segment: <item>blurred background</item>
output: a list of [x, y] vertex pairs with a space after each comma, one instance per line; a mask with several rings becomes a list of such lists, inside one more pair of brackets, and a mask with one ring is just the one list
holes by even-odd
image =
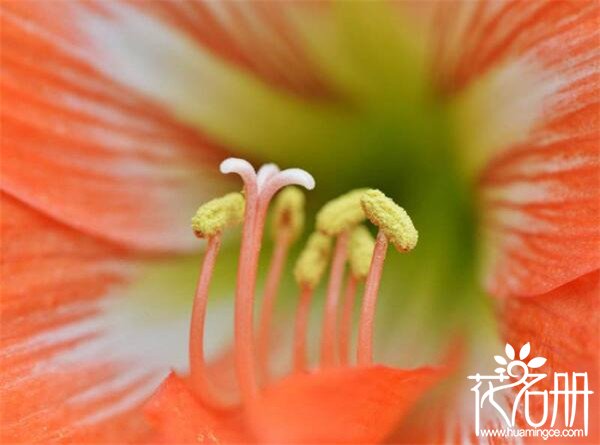
[[[356, 187], [378, 188], [407, 210], [419, 232], [419, 246], [410, 254], [388, 251], [377, 313], [375, 360], [402, 367], [438, 363], [458, 339], [465, 345], [466, 357], [489, 356], [500, 338], [495, 310], [505, 296], [544, 294], [598, 267], [593, 234], [597, 232], [597, 137], [594, 51], [598, 49], [597, 2], [301, 1], [23, 1], [2, 3], [2, 216], [4, 369], [12, 388], [5, 398], [19, 408], [5, 418], [8, 433], [18, 435], [26, 412], [36, 413], [40, 441], [59, 431], [48, 427], [43, 412], [65, 410], [78, 421], [110, 417], [142, 401], [171, 368], [187, 370], [187, 340], [190, 310], [205, 242], [194, 238], [189, 221], [199, 205], [226, 192], [242, 189], [239, 180], [218, 174], [218, 164], [228, 156], [247, 158], [255, 167], [267, 162], [306, 169], [316, 178], [316, 189], [307, 193], [306, 233], [294, 246], [277, 303], [277, 327], [288, 337], [298, 292], [290, 270], [314, 224], [314, 215], [324, 203]], [[211, 290], [206, 338], [208, 355], [215, 358], [230, 344], [239, 230], [226, 237]], [[316, 356], [325, 285], [320, 285], [311, 319], [312, 354]], [[266, 230], [257, 295], [261, 295], [273, 242]], [[84, 411], [88, 401], [123, 389], [100, 413]], [[81, 384], [70, 393], [62, 383], [73, 378]], [[275, 358], [284, 363], [290, 348], [283, 348]], [[538, 151], [550, 143], [559, 144], [546, 155]]]

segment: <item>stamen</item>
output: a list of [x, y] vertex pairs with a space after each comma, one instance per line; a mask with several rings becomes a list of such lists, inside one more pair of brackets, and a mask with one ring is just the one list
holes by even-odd
[[217, 234], [222, 232], [225, 228], [239, 224], [243, 221], [245, 202], [243, 195], [236, 192], [230, 193], [222, 197], [214, 199], [202, 205], [197, 211], [192, 220], [192, 228], [197, 236], [201, 238], [209, 238]]
[[281, 234], [278, 238], [271, 259], [264, 292], [259, 328], [257, 343], [258, 353], [258, 358], [260, 377], [263, 384], [267, 383], [269, 378], [268, 357], [270, 346], [271, 328], [275, 302], [283, 269], [287, 259], [290, 244], [290, 240], [287, 234]]
[[321, 348], [321, 366], [330, 366], [335, 363], [337, 314], [339, 296], [341, 288], [347, 254], [347, 246], [351, 230], [366, 218], [361, 206], [361, 196], [368, 189], [358, 189], [347, 193], [327, 203], [317, 214], [317, 229], [331, 236], [337, 236], [336, 248], [332, 265], [326, 299]]
[[221, 234], [219, 233], [208, 238], [208, 246], [202, 263], [200, 276], [197, 286], [193, 305], [189, 341], [189, 353], [190, 375], [191, 386], [196, 394], [209, 406], [216, 409], [225, 407], [225, 402], [219, 399], [211, 389], [210, 384], [207, 377], [206, 366], [204, 358], [204, 329], [209, 288], [217, 256], [220, 248], [221, 240]]
[[349, 249], [349, 261], [352, 273], [353, 276], [359, 280], [365, 279], [368, 273], [375, 245], [375, 241], [367, 228], [361, 225], [361, 226], [356, 227], [352, 233]]
[[367, 365], [372, 362], [372, 355], [373, 331], [376, 303], [381, 277], [389, 239], [398, 250], [405, 251], [413, 250], [418, 240], [418, 233], [414, 227], [408, 214], [400, 207], [378, 190], [369, 190], [362, 195], [361, 202], [365, 213], [372, 223], [379, 226], [379, 231], [377, 237], [369, 271], [366, 281], [359, 329], [357, 361], [360, 366]]
[[379, 227], [385, 234], [390, 242], [400, 251], [410, 251], [416, 246], [418, 239], [418, 233], [413, 224], [411, 219], [404, 209], [396, 204], [379, 190], [372, 189], [365, 192], [361, 198], [361, 203], [365, 213], [371, 222]]
[[295, 322], [294, 334], [293, 357], [293, 366], [294, 372], [301, 372], [307, 369], [307, 350], [306, 345], [308, 326], [308, 319], [312, 297], [314, 289], [307, 286], [302, 286], [299, 299]]
[[337, 236], [336, 246], [331, 268], [330, 275], [326, 297], [325, 310], [323, 322], [321, 348], [321, 366], [326, 367], [333, 366], [335, 363], [336, 332], [337, 322], [338, 302], [344, 274], [344, 267], [347, 255], [347, 247], [349, 239], [349, 231], [345, 230]]
[[[334, 366], [339, 352], [339, 363], [348, 364], [348, 351], [351, 340], [353, 311], [358, 284], [366, 279], [359, 326], [357, 361], [362, 366], [371, 363], [374, 318], [377, 298], [388, 242], [403, 252], [415, 248], [419, 235], [406, 212], [378, 190], [356, 189], [326, 204], [317, 215], [317, 231], [311, 235], [294, 268], [294, 274], [300, 289], [294, 332], [294, 371], [304, 371], [307, 366], [306, 342], [311, 299], [327, 267], [332, 246], [332, 237], [336, 237], [336, 246], [330, 272], [322, 330], [320, 364], [324, 367]], [[280, 170], [275, 164], [265, 164], [256, 172], [250, 163], [242, 159], [230, 158], [221, 163], [220, 170], [224, 173], [236, 173], [243, 179], [245, 193], [232, 193], [204, 204], [192, 219], [192, 226], [197, 236], [208, 239], [208, 245], [197, 286], [190, 329], [189, 355], [192, 387], [206, 405], [216, 409], [227, 409], [233, 407], [211, 393], [204, 360], [203, 339], [208, 293], [224, 229], [244, 221], [236, 284], [235, 313], [235, 365], [241, 403], [246, 404], [258, 395], [259, 387], [256, 375], [253, 312], [258, 265], [267, 211], [271, 200], [280, 189], [292, 185], [300, 185], [310, 190], [316, 185], [313, 176], [301, 169]], [[277, 197], [273, 225], [275, 246], [268, 271], [257, 342], [261, 380], [266, 383], [269, 377], [268, 356], [274, 305], [291, 244], [300, 235], [304, 222], [304, 195], [297, 187], [289, 187]], [[344, 296], [338, 340], [338, 306], [346, 260], [351, 264]], [[375, 242], [367, 229], [359, 224], [368, 219], [380, 228]]]
[[331, 238], [319, 232], [315, 232], [309, 238], [307, 244], [301, 253], [294, 268], [294, 274], [301, 290], [296, 316], [294, 338], [294, 355], [293, 359], [295, 372], [299, 372], [306, 369], [306, 341], [309, 309], [314, 290], [320, 281], [326, 269], [331, 250]]
[[314, 289], [320, 281], [326, 269], [331, 251], [331, 238], [319, 232], [314, 232], [309, 238], [305, 247], [299, 256], [294, 269], [294, 275], [296, 280], [299, 285]]
[[343, 232], [352, 228], [366, 219], [364, 212], [361, 206], [361, 195], [369, 189], [356, 189], [328, 202], [318, 213], [316, 219], [316, 223], [317, 229], [330, 236], [336, 236]]
[[274, 211], [272, 229], [274, 236], [275, 245], [270, 264], [265, 287], [259, 327], [258, 344], [258, 353], [261, 378], [262, 382], [266, 383], [269, 377], [268, 360], [268, 355], [270, 347], [270, 342], [272, 319], [277, 292], [284, 266], [286, 262], [290, 245], [301, 233], [304, 222], [304, 206], [305, 198], [303, 193], [297, 187], [287, 187], [278, 195], [274, 205]]
[[357, 362], [359, 366], [369, 365], [372, 361], [373, 329], [376, 305], [379, 287], [388, 244], [387, 238], [381, 229], [377, 235], [375, 247], [369, 273], [365, 285], [359, 327]]
[[191, 380], [192, 387], [198, 396], [208, 405], [216, 409], [224, 409], [229, 405], [217, 397], [211, 390], [206, 371], [203, 345], [205, 320], [209, 289], [216, 261], [220, 247], [222, 232], [225, 228], [241, 223], [244, 211], [244, 197], [239, 193], [230, 193], [223, 197], [214, 199], [201, 206], [192, 219], [192, 227], [197, 236], [208, 238], [208, 246], [203, 260], [194, 300], [190, 327], [189, 350], [189, 357]]
[[272, 230], [275, 235], [275, 240], [284, 231], [293, 241], [300, 235], [303, 229], [305, 216], [304, 212], [305, 200], [305, 195], [298, 187], [290, 186], [280, 192], [274, 204]]
[[356, 291], [358, 283], [358, 279], [351, 273], [348, 278], [343, 303], [339, 339], [339, 357], [341, 365], [346, 365], [348, 362], [349, 348], [351, 340], [351, 331], [352, 321]]
[[369, 231], [363, 226], [359, 226], [354, 229], [350, 240], [349, 251], [349, 260], [351, 273], [348, 278], [343, 302], [339, 338], [339, 349], [340, 363], [344, 366], [348, 361], [349, 346], [351, 341], [352, 323], [356, 290], [358, 283], [366, 278], [368, 273], [375, 244], [374, 240]]

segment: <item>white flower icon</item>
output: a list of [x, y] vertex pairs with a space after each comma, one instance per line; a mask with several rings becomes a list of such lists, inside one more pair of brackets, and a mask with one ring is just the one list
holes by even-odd
[[[498, 374], [502, 374], [506, 373], [506, 369], [510, 367], [514, 363], [525, 364], [524, 360], [529, 356], [531, 349], [530, 342], [524, 344], [519, 351], [519, 359], [515, 359], [515, 350], [511, 344], [507, 343], [505, 346], [505, 351], [506, 357], [499, 355], [495, 355], [494, 358], [497, 363], [502, 366], [495, 369], [494, 371]], [[546, 358], [537, 356], [530, 359], [526, 364], [527, 367], [533, 369], [539, 368], [545, 364], [547, 360]]]

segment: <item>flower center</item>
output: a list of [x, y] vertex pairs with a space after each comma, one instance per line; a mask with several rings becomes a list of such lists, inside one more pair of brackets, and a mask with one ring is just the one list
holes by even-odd
[[[225, 409], [238, 403], [225, 400], [212, 389], [207, 375], [203, 349], [205, 317], [210, 283], [219, 252], [223, 230], [235, 225], [243, 223], [235, 296], [234, 337], [234, 362], [241, 404], [246, 404], [258, 395], [261, 387], [269, 384], [269, 357], [273, 308], [291, 244], [299, 237], [304, 221], [304, 196], [298, 188], [287, 186], [298, 185], [310, 190], [315, 184], [311, 175], [300, 169], [281, 170], [273, 164], [264, 165], [256, 172], [249, 163], [241, 159], [229, 158], [220, 165], [222, 173], [237, 173], [242, 179], [245, 193], [231, 193], [202, 205], [192, 220], [192, 227], [196, 235], [208, 241], [197, 286], [191, 320], [189, 348], [190, 376], [192, 389], [207, 405], [217, 409]], [[304, 372], [313, 367], [317, 369], [348, 365], [353, 310], [358, 283], [365, 281], [358, 335], [357, 365], [369, 365], [372, 360], [373, 329], [377, 296], [388, 244], [392, 243], [399, 251], [408, 251], [415, 247], [418, 236], [410, 218], [405, 211], [378, 190], [358, 189], [331, 201], [317, 215], [316, 232], [311, 235], [295, 266], [294, 274], [299, 287], [299, 292], [294, 331], [293, 372]], [[335, 244], [331, 263], [322, 328], [320, 361], [312, 366], [307, 361], [306, 344], [308, 318], [312, 297], [328, 266], [332, 244]], [[275, 245], [268, 272], [258, 330], [255, 335], [253, 315], [258, 264], [267, 213], [271, 199], [282, 189], [276, 198], [273, 228]], [[375, 241], [362, 223], [367, 219], [380, 228]], [[349, 266], [340, 319], [338, 322], [339, 304], [347, 262]]]

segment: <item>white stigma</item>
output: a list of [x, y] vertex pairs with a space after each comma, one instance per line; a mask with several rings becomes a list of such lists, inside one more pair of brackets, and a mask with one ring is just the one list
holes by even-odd
[[243, 159], [230, 157], [224, 160], [220, 165], [220, 169], [221, 173], [226, 174], [235, 173], [243, 177], [247, 177], [256, 178], [256, 173], [253, 166], [247, 161]]
[[266, 197], [269, 199], [282, 188], [292, 185], [299, 185], [311, 191], [315, 186], [315, 180], [309, 173], [301, 169], [294, 168], [281, 171], [271, 177], [266, 183], [261, 191], [261, 196]]
[[276, 164], [272, 163], [268, 163], [261, 166], [258, 171], [257, 176], [257, 184], [259, 192], [263, 189], [266, 183], [274, 176], [280, 172], [279, 168]]
[[252, 165], [246, 160], [232, 157], [224, 160], [220, 165], [220, 171], [224, 174], [235, 173], [241, 176], [245, 182], [250, 181], [255, 181], [259, 194], [265, 193], [271, 196], [282, 188], [291, 185], [298, 185], [310, 190], [314, 189], [315, 183], [313, 176], [304, 170], [299, 168], [292, 168], [281, 171], [277, 165], [272, 163], [268, 163], [261, 166], [257, 174]]
[[306, 171], [302, 169], [296, 168], [292, 168], [281, 171], [277, 175], [277, 180], [280, 181], [286, 185], [299, 185], [309, 190], [314, 189], [315, 185], [315, 181], [312, 175]]

